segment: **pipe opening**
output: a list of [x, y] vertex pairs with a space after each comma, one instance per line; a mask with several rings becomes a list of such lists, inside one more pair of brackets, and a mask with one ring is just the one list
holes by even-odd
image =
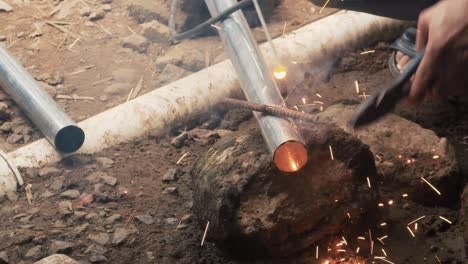
[[276, 165], [279, 170], [285, 172], [296, 172], [303, 168], [306, 164], [308, 160], [308, 152], [305, 146], [301, 142], [293, 141], [288, 141], [278, 147], [275, 152], [273, 158]]
[[63, 128], [58, 132], [55, 138], [54, 143], [57, 150], [64, 153], [70, 153], [75, 151], [79, 149], [84, 143], [85, 135], [82, 129], [74, 125], [70, 125]]

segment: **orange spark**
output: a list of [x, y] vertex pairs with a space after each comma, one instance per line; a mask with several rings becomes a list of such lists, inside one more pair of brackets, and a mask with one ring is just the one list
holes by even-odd
[[322, 98], [322, 96], [320, 94], [316, 93], [316, 96], [320, 98]]
[[439, 216], [439, 218], [446, 222], [450, 224], [452, 224], [452, 222], [446, 218], [442, 216]]
[[319, 247], [317, 244], [316, 249], [316, 253], [315, 256], [317, 260], [319, 257]]
[[203, 237], [201, 242], [201, 246], [203, 246], [206, 236], [209, 226], [210, 222], [208, 221], [205, 229]]
[[356, 93], [359, 94], [360, 93], [359, 84], [357, 80], [355, 80], [355, 85]]
[[409, 226], [406, 226], [407, 229], [414, 238], [415, 236], [415, 235]]
[[364, 51], [359, 54], [363, 55], [373, 53], [376, 51], [374, 50], [370, 50], [368, 51]]
[[274, 77], [278, 80], [281, 80], [286, 78], [287, 76], [287, 70], [284, 66], [280, 65], [279, 65], [274, 69], [273, 73]]
[[425, 218], [427, 216], [424, 215], [414, 220], [407, 224], [409, 226], [414, 223], [418, 222], [420, 220]]
[[333, 151], [331, 145], [329, 145], [329, 149], [331, 158], [331, 160], [335, 160], [334, 159]]
[[406, 193], [401, 196], [405, 198], [408, 197], [408, 193], [407, 195]]
[[367, 179], [368, 187], [371, 188], [371, 183], [369, 177], [367, 177]]
[[319, 13], [320, 15], [322, 12], [328, 4], [330, 0], [327, 0], [320, 10]]
[[393, 205], [394, 201], [393, 200], [389, 200], [388, 203], [389, 205]]
[[381, 249], [383, 253], [386, 257], [388, 256], [385, 250], [383, 248]]
[[436, 188], [428, 181], [423, 177], [420, 178], [428, 185], [439, 195], [441, 195], [441, 192]]

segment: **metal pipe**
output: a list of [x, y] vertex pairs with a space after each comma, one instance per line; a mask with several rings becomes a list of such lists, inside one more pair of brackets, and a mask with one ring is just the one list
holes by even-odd
[[[275, 82], [272, 77], [272, 73], [268, 68], [243, 14], [241, 10], [234, 13], [219, 23], [218, 31], [224, 43], [225, 48], [229, 54], [232, 63], [240, 80], [245, 95], [248, 100], [262, 104], [279, 106], [284, 107], [285, 103]], [[283, 171], [290, 172], [298, 171], [307, 163], [308, 155], [303, 139], [289, 121], [279, 117], [260, 114], [262, 113], [254, 113], [259, 125], [264, 139], [269, 150], [273, 155], [273, 159], [278, 168]], [[236, 4], [237, 0], [205, 0], [209, 10], [212, 16], [216, 16], [230, 7]]]
[[55, 147], [59, 151], [65, 153], [70, 153], [76, 151], [82, 146], [85, 136], [83, 130], [76, 125], [59, 107], [55, 101], [37, 84], [33, 78], [15, 59], [6, 49], [0, 46], [0, 85], [11, 97], [29, 118], [40, 130], [43, 134]]

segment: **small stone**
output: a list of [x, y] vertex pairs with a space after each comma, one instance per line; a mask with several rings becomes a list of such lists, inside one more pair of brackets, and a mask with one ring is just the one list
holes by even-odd
[[185, 225], [187, 224], [181, 223], [177, 225], [176, 229], [180, 230], [185, 229], [189, 226]]
[[4, 121], [10, 119], [10, 113], [8, 108], [9, 108], [8, 104], [7, 104], [4, 102], [0, 102], [0, 120]]
[[2, 131], [4, 133], [8, 133], [12, 132], [12, 123], [10, 122], [7, 122], [3, 123], [0, 127], [0, 131]]
[[112, 9], [111, 5], [109, 4], [104, 4], [100, 7], [106, 12], [110, 12]]
[[98, 254], [94, 253], [90, 256], [89, 261], [92, 263], [100, 263], [107, 262], [108, 260], [105, 256]]
[[87, 214], [86, 212], [80, 211], [75, 211], [73, 215], [74, 218], [79, 219], [83, 219]]
[[149, 225], [154, 223], [154, 218], [147, 214], [143, 215], [139, 215], [135, 216], [136, 219], [145, 224]]
[[18, 32], [16, 36], [18, 37], [16, 38], [23, 38], [25, 34], [22, 30], [21, 32]]
[[26, 216], [28, 215], [25, 213], [21, 213], [19, 214], [18, 214], [14, 216], [13, 215], [13, 220], [14, 220], [25, 217]]
[[142, 24], [142, 33], [145, 38], [154, 43], [168, 42], [171, 36], [171, 32], [168, 26], [162, 24], [155, 20], [152, 21], [147, 23]]
[[56, 178], [54, 178], [54, 179], [50, 186], [50, 190], [51, 189], [55, 191], [58, 191], [62, 189], [64, 186], [64, 177], [60, 176]]
[[73, 249], [75, 245], [74, 244], [69, 242], [56, 240], [50, 246], [48, 251], [49, 255], [54, 254], [65, 254], [70, 253]]
[[129, 48], [135, 51], [137, 51], [141, 53], [145, 53], [146, 52], [149, 45], [149, 43], [146, 38], [138, 34], [133, 34], [123, 40], [122, 45], [125, 48]]
[[86, 249], [84, 253], [86, 254], [93, 253], [99, 254], [103, 255], [107, 253], [108, 251], [107, 249], [99, 245], [92, 244]]
[[76, 190], [72, 189], [61, 193], [60, 196], [62, 198], [71, 199], [73, 199], [71, 200], [76, 199], [80, 197], [80, 193], [79, 190]]
[[18, 144], [23, 142], [23, 135], [13, 134], [11, 135], [7, 138], [7, 142], [11, 144]]
[[123, 94], [128, 93], [129, 89], [130, 89], [130, 85], [126, 83], [113, 83], [104, 89], [104, 92], [109, 95], [119, 95]]
[[86, 178], [89, 182], [95, 184], [99, 183], [103, 183], [107, 185], [114, 186], [117, 184], [118, 180], [114, 177], [110, 176], [106, 173], [102, 172], [95, 172], [86, 177]]
[[159, 77], [159, 82], [160, 80], [161, 84], [166, 84], [180, 79], [193, 73], [191, 72], [179, 67], [172, 64], [167, 64], [165, 68], [163, 70]]
[[16, 234], [13, 241], [13, 244], [17, 245], [21, 245], [26, 244], [30, 242], [34, 239], [35, 235], [30, 231], [24, 230], [26, 231], [21, 231]]
[[43, 199], [46, 199], [51, 197], [55, 195], [56, 194], [48, 190], [46, 190], [42, 193], [41, 193], [39, 197]]
[[102, 177], [101, 175], [101, 179], [102, 183], [103, 183], [110, 186], [116, 186], [118, 182], [117, 178], [107, 175], [103, 175]]
[[48, 73], [46, 73], [36, 77], [37, 82], [38, 81], [41, 81], [53, 86], [56, 86], [63, 83], [64, 79], [62, 74], [60, 73], [56, 73], [52, 74]]
[[72, 214], [73, 209], [72, 204], [70, 201], [62, 201], [60, 202], [59, 203], [59, 211], [63, 216], [67, 216]]
[[94, 23], [90, 21], [86, 21], [84, 24], [84, 26], [89, 27], [93, 27], [96, 25]]
[[0, 254], [0, 264], [7, 264], [9, 263], [9, 259], [8, 255], [6, 251], [1, 251]]
[[55, 254], [50, 256], [49, 256], [39, 261], [34, 263], [35, 264], [79, 264], [81, 263], [65, 255], [61, 254]]
[[164, 182], [169, 183], [167, 182], [172, 182], [177, 180], [177, 175], [178, 169], [176, 168], [171, 168], [163, 175], [162, 180]]
[[104, 245], [108, 243], [110, 239], [109, 235], [106, 233], [99, 233], [95, 234], [90, 234], [87, 238], [101, 245]]
[[164, 187], [163, 194], [171, 194], [173, 195], [177, 193], [177, 187], [166, 187], [165, 189]]
[[98, 157], [97, 156], [96, 161], [101, 167], [105, 168], [109, 168], [113, 166], [115, 162], [113, 160], [106, 157]]
[[137, 72], [135, 69], [131, 68], [125, 68], [118, 68], [117, 69], [113, 71], [111, 75], [113, 80], [120, 83], [130, 83], [134, 81], [136, 77]]
[[83, 6], [80, 10], [80, 15], [84, 17], [86, 17], [90, 15], [92, 11], [91, 10], [89, 6]]
[[32, 135], [33, 133], [33, 131], [31, 127], [27, 126], [19, 126], [13, 129], [13, 133], [17, 134], [28, 135]]
[[113, 0], [101, 0], [101, 3], [104, 4], [109, 4], [113, 2]]
[[3, 42], [7, 40], [7, 37], [4, 35], [0, 35], [0, 42]]
[[109, 100], [109, 99], [106, 95], [103, 95], [99, 96], [99, 100], [102, 102], [105, 102]]
[[170, 225], [177, 225], [179, 222], [180, 221], [176, 218], [167, 218], [163, 221], [167, 224]]
[[105, 13], [107, 13], [101, 8], [99, 8], [95, 10], [90, 13], [89, 17], [88, 17], [90, 21], [96, 21], [104, 18], [105, 17]]
[[106, 224], [108, 224], [112, 225], [116, 223], [117, 222], [122, 219], [122, 216], [119, 214], [114, 214], [105, 219]]
[[134, 233], [134, 231], [130, 229], [122, 228], [116, 228], [116, 229], [113, 236], [112, 243], [112, 244], [116, 245], [120, 245], [128, 241], [129, 236]]
[[42, 246], [36, 246], [30, 249], [26, 252], [25, 257], [30, 259], [37, 260], [43, 258], [45, 254], [44, 254], [45, 252]]
[[9, 12], [13, 11], [13, 8], [7, 3], [1, 0], [0, 1], [0, 12]]
[[99, 216], [95, 213], [90, 213], [85, 216], [85, 220], [89, 221], [96, 220], [98, 217]]

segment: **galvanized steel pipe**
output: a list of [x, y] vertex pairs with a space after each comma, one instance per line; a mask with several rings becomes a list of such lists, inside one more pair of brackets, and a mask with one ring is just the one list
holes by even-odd
[[[218, 31], [222, 39], [227, 52], [240, 80], [245, 95], [248, 100], [262, 104], [270, 105], [285, 106], [285, 104], [278, 87], [272, 77], [272, 73], [268, 68], [243, 14], [242, 11], [238, 11], [219, 23], [219, 27]], [[266, 144], [278, 168], [283, 171], [292, 172], [299, 170], [307, 163], [308, 155], [303, 139], [288, 120], [278, 117], [258, 113], [254, 113]], [[236, 0], [205, 0], [209, 10], [212, 16], [216, 16], [236, 3]]]
[[0, 85], [11, 97], [16, 102], [20, 108], [39, 129], [43, 134], [55, 147], [59, 151], [65, 153], [70, 153], [79, 149], [82, 145], [84, 141], [84, 132], [64, 113], [53, 99], [37, 84], [33, 78], [15, 59], [6, 49], [0, 46]]

